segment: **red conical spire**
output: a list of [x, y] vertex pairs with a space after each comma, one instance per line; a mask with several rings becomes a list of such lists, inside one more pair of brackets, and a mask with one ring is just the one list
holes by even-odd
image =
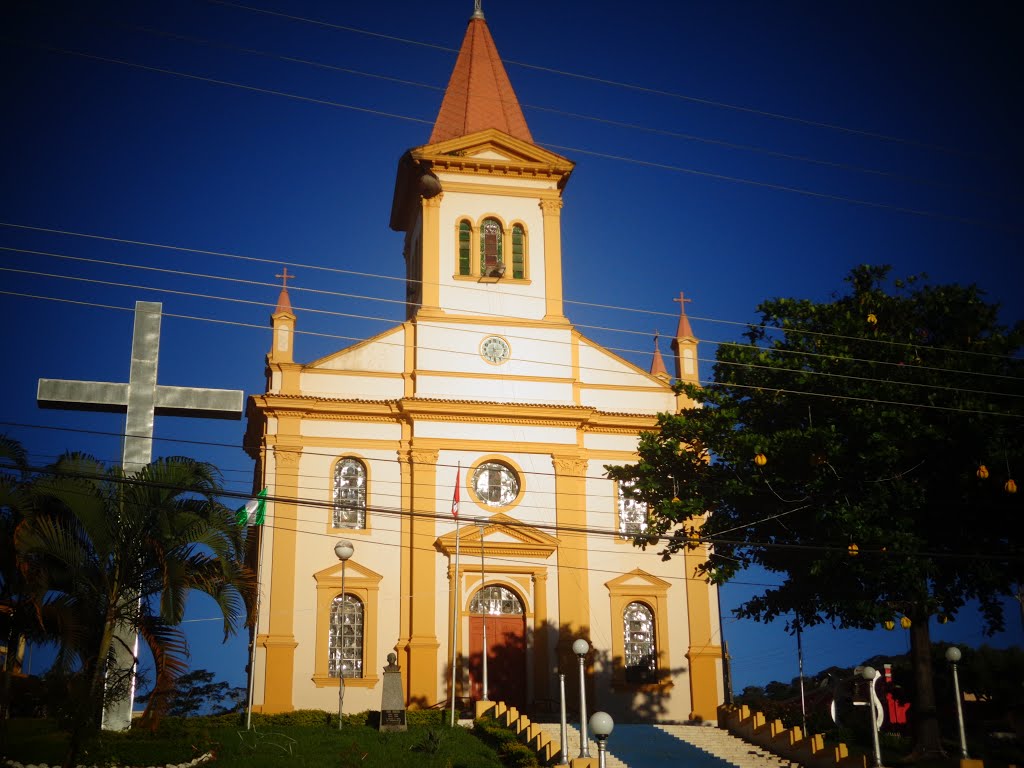
[[274, 276], [282, 280], [282, 287], [274, 314], [286, 313], [293, 314], [292, 308], [287, 290], [287, 279], [294, 279], [294, 275], [287, 272], [286, 266], [281, 274]]
[[532, 138], [516, 96], [478, 4], [470, 21], [429, 142], [432, 144], [492, 128], [532, 143]]
[[650, 372], [651, 375], [668, 378], [668, 373], [661, 354], [659, 344], [659, 335], [656, 330], [654, 337], [654, 352]]

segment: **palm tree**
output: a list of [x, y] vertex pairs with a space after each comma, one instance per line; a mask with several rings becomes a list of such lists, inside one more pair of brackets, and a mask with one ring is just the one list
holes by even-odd
[[[31, 487], [32, 506], [14, 537], [23, 572], [30, 575], [30, 591], [35, 604], [60, 604], [66, 619], [60, 659], [69, 668], [76, 668], [83, 684], [79, 715], [74, 718], [68, 764], [73, 765], [84, 734], [98, 726], [105, 696], [118, 687], [106, 675], [118, 641], [116, 627], [123, 626], [137, 633], [153, 654], [156, 691], [173, 689], [173, 681], [187, 669], [188, 645], [180, 627], [188, 594], [196, 589], [212, 597], [222, 612], [225, 640], [245, 622], [255, 593], [255, 578], [245, 562], [245, 529], [237, 526], [233, 512], [216, 500], [222, 490], [218, 471], [211, 465], [184, 457], [160, 458], [128, 477], [118, 468], [109, 469], [91, 456], [68, 453], [37, 477]], [[147, 706], [146, 718], [153, 716], [162, 703], [156, 695]]]

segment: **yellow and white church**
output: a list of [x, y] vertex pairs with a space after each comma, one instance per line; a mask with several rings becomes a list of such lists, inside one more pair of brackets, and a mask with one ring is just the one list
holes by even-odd
[[[536, 713], [557, 710], [560, 672], [571, 695], [578, 685], [573, 640], [587, 638], [588, 702], [622, 720], [714, 720], [723, 695], [717, 590], [693, 575], [701, 550], [663, 562], [654, 548], [642, 552], [631, 539], [645, 527], [645, 510], [605, 477], [605, 465], [635, 462], [638, 433], [655, 428], [657, 413], [681, 408], [658, 348], [648, 373], [582, 336], [564, 315], [560, 213], [573, 162], [535, 144], [480, 9], [472, 15], [429, 142], [406, 152], [399, 161], [390, 226], [404, 235], [408, 317], [390, 330], [310, 363], [295, 362], [297, 318], [284, 287], [272, 318], [272, 348], [267, 357], [267, 391], [249, 400], [246, 444], [257, 463], [255, 486], [270, 489], [266, 524], [257, 533], [261, 601], [251, 670], [255, 711], [337, 710], [342, 676], [345, 712], [380, 708], [386, 656], [396, 652], [409, 707], [432, 707], [449, 702], [454, 655], [454, 696], [463, 705], [482, 698], [485, 624], [488, 696]], [[672, 344], [677, 378], [697, 382], [696, 341], [680, 302], [680, 323]], [[336, 538], [352, 542], [354, 553], [343, 565], [333, 550]], [[458, 520], [452, 515], [458, 477]]]

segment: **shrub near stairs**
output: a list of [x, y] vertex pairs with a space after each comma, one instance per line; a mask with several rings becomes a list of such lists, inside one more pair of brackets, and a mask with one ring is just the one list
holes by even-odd
[[485, 743], [496, 751], [506, 768], [535, 768], [539, 766], [536, 754], [526, 745], [520, 742], [516, 732], [499, 724], [494, 718], [484, 717], [474, 721], [474, 733]]

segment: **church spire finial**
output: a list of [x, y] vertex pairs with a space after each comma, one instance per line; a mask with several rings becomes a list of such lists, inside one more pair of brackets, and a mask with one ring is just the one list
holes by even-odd
[[471, 19], [485, 19], [482, 9], [482, 0], [474, 0], [474, 11]]

